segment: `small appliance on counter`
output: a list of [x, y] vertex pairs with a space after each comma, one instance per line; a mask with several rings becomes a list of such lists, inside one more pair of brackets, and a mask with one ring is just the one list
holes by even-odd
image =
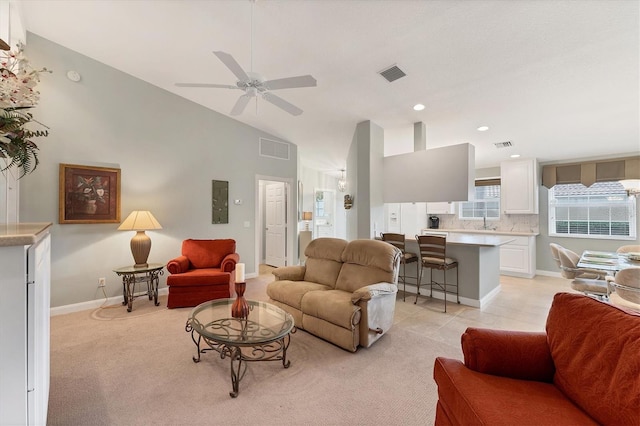
[[435, 216], [430, 216], [429, 219], [429, 228], [432, 229], [438, 229], [439, 227], [439, 217]]

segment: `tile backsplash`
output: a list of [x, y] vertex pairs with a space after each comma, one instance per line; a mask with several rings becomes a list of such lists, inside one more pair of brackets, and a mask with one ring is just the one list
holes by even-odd
[[[510, 232], [530, 232], [539, 233], [539, 215], [534, 214], [530, 215], [521, 215], [517, 214], [513, 215], [506, 215], [502, 214], [499, 220], [487, 220], [486, 225], [488, 230], [492, 230]], [[462, 220], [456, 215], [437, 215], [440, 219], [439, 228], [448, 229], [484, 230], [484, 220]]]

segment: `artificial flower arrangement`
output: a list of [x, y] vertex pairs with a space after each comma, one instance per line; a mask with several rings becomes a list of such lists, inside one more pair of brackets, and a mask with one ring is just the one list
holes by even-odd
[[[40, 80], [40, 72], [51, 72], [45, 68], [33, 69], [24, 53], [24, 47], [19, 43], [16, 50], [12, 50], [4, 41], [0, 40], [0, 158], [4, 159], [4, 164], [0, 164], [0, 173], [14, 166], [20, 170], [20, 178], [34, 170], [39, 163], [36, 143], [32, 139], [38, 137], [48, 137], [48, 127], [35, 120], [28, 110], [36, 106], [39, 100], [39, 92], [34, 89]], [[42, 130], [32, 130], [26, 126], [35, 123], [45, 129]]]

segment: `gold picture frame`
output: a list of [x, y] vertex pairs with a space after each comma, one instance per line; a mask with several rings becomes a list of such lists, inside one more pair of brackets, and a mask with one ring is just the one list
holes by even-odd
[[68, 224], [120, 223], [120, 181], [121, 173], [120, 169], [114, 168], [87, 166], [61, 163], [59, 169], [59, 224]]

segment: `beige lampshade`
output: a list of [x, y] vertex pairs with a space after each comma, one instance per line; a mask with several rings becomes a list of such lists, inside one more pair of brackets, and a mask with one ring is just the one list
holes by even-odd
[[142, 231], [147, 230], [162, 229], [162, 227], [152, 214], [150, 211], [133, 211], [123, 222], [118, 228], [118, 230], [129, 230]]
[[307, 211], [302, 213], [302, 220], [312, 220], [312, 212]]
[[147, 267], [147, 261], [151, 246], [151, 241], [144, 231], [149, 230], [162, 229], [162, 227], [152, 214], [148, 211], [133, 211], [118, 228], [118, 230], [130, 230], [137, 231], [130, 243], [131, 250], [135, 261], [135, 267]]

